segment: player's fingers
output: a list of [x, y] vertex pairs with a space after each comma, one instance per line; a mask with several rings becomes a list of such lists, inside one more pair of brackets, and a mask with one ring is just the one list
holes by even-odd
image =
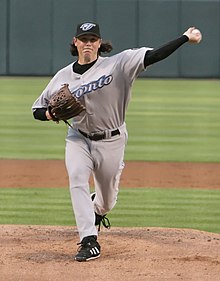
[[52, 120], [52, 116], [50, 114], [48, 110], [47, 109], [46, 113], [45, 113], [48, 120]]

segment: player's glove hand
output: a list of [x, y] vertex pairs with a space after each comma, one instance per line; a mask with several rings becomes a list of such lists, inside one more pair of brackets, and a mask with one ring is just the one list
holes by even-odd
[[48, 111], [53, 121], [59, 122], [61, 120], [65, 122], [65, 124], [67, 120], [74, 117], [78, 115], [83, 111], [85, 110], [85, 108], [71, 93], [68, 87], [68, 84], [64, 84], [58, 92], [58, 93], [53, 96], [50, 101], [48, 107]]

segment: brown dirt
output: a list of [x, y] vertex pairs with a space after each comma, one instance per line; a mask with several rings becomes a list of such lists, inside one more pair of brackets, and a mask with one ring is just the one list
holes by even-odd
[[[119, 228], [113, 227], [109, 230], [102, 230], [99, 237], [99, 241], [102, 247], [102, 254], [100, 259], [84, 263], [74, 262], [73, 257], [77, 249], [78, 235], [75, 227], [49, 226], [30, 226], [0, 225], [0, 281], [55, 281], [62, 280], [67, 281], [78, 280], [98, 281], [102, 280], [109, 281], [139, 280], [156, 281], [172, 280], [215, 281], [220, 280], [220, 234], [211, 233], [189, 229], [143, 228]], [[208, 163], [204, 164], [192, 163], [127, 162], [121, 180], [122, 187], [200, 188], [220, 189], [220, 164]], [[68, 179], [63, 161], [0, 160], [0, 187], [24, 187], [28, 188], [35, 187], [68, 187]]]
[[[188, 188], [220, 189], [220, 163], [200, 163], [158, 162], [142, 162], [128, 161], [122, 174], [121, 183], [121, 187], [143, 187]], [[68, 179], [64, 161], [60, 160], [0, 160], [0, 170], [1, 174], [0, 181], [0, 187], [48, 187], [68, 187]]]

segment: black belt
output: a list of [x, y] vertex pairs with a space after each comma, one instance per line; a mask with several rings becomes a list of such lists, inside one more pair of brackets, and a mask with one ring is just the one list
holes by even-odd
[[[103, 131], [95, 133], [88, 134], [84, 132], [79, 129], [77, 130], [85, 137], [91, 140], [95, 141], [102, 140], [107, 138], [106, 133], [107, 132]], [[110, 132], [110, 136], [112, 137], [119, 134], [120, 136], [120, 132], [119, 129], [115, 129], [117, 130], [114, 130]]]

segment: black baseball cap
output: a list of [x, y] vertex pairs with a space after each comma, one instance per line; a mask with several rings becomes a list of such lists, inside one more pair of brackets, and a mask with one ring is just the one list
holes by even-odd
[[75, 37], [77, 37], [88, 34], [97, 36], [97, 37], [101, 38], [99, 26], [97, 23], [91, 22], [85, 22], [77, 25], [77, 29]]

